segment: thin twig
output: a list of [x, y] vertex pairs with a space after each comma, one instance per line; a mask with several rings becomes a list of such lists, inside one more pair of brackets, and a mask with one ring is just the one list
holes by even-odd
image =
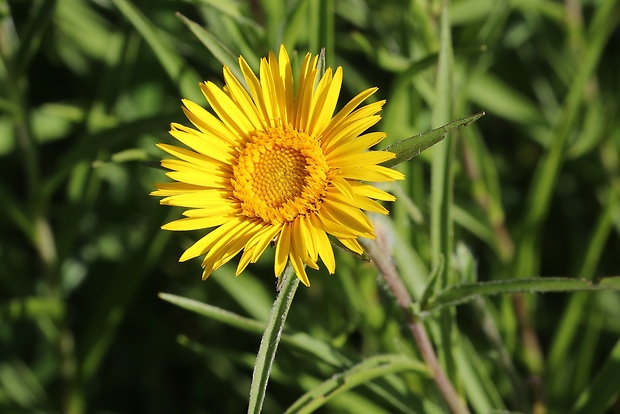
[[411, 311], [411, 306], [413, 302], [388, 254], [383, 252], [376, 241], [367, 239], [359, 239], [366, 252], [372, 259], [394, 295], [397, 302], [403, 311], [408, 321], [409, 328], [424, 360], [431, 370], [435, 384], [449, 407], [452, 413], [457, 414], [468, 414], [469, 412], [466, 406], [459, 397], [454, 387], [442, 369], [425, 329], [423, 323], [415, 319]]

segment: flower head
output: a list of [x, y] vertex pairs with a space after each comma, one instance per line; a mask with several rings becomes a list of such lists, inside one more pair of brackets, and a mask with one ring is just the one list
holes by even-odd
[[381, 118], [377, 115], [385, 101], [357, 107], [377, 90], [373, 87], [358, 94], [334, 116], [342, 81], [342, 68], [328, 68], [320, 79], [317, 67], [318, 56], [305, 55], [298, 78], [294, 82], [290, 61], [285, 48], [281, 46], [278, 58], [272, 53], [260, 62], [260, 81], [241, 56], [239, 62], [247, 90], [228, 68], [223, 67], [225, 86], [221, 89], [209, 81], [199, 85], [216, 116], [194, 103], [183, 99], [185, 113], [194, 128], [172, 123], [170, 134], [191, 149], [164, 144], [157, 145], [176, 158], [162, 161], [162, 166], [169, 170], [167, 174], [174, 182], [157, 185], [152, 195], [163, 196], [161, 204], [185, 207], [184, 217], [161, 227], [167, 230], [214, 229], [183, 252], [180, 262], [203, 255], [203, 279], [243, 250], [237, 269], [237, 276], [251, 263], [256, 262], [271, 241], [275, 243], [275, 275], [280, 276], [289, 260], [300, 280], [306, 285], [310, 285], [304, 265], [318, 270], [319, 257], [331, 274], [335, 272], [335, 260], [328, 233], [354, 252], [363, 253], [357, 237], [374, 238], [373, 226], [362, 210], [386, 214], [387, 210], [374, 200], [393, 201], [395, 197], [367, 183], [391, 181], [404, 178], [401, 173], [378, 164], [393, 158], [393, 152], [367, 150], [385, 137], [383, 132], [363, 133]]

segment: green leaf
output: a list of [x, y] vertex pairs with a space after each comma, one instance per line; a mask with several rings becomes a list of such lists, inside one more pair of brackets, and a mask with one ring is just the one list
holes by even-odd
[[439, 255], [439, 259], [433, 269], [426, 287], [425, 288], [422, 295], [419, 300], [420, 306], [423, 310], [425, 308], [428, 301], [435, 295], [437, 287], [437, 279], [439, 275], [443, 273], [445, 261], [443, 255]]
[[387, 147], [386, 150], [395, 153], [396, 157], [381, 164], [386, 167], [392, 167], [396, 165], [409, 160], [444, 139], [447, 133], [457, 128], [470, 125], [485, 115], [485, 111], [457, 120], [427, 132], [410, 137]]
[[231, 51], [211, 33], [195, 22], [189, 19], [180, 13], [176, 13], [177, 17], [187, 26], [198, 39], [213, 55], [222, 65], [227, 66], [239, 81], [247, 88], [243, 75], [238, 64], [237, 58], [233, 52]]
[[582, 114], [583, 98], [587, 90], [586, 86], [596, 71], [605, 47], [619, 20], [616, 5], [614, 0], [601, 1], [601, 6], [597, 8], [591, 24], [596, 29], [592, 35], [573, 77], [560, 114], [557, 118], [550, 135], [550, 144], [548, 152], [541, 158], [537, 165], [528, 195], [523, 226], [523, 236], [519, 243], [513, 273], [518, 276], [523, 275], [530, 275], [538, 273], [541, 258], [540, 237], [544, 222], [549, 212], [552, 196], [557, 188], [556, 183], [564, 161], [568, 138]]
[[[315, 359], [340, 369], [352, 367], [355, 362], [346, 356], [339, 350], [327, 342], [321, 340], [304, 333], [292, 333], [282, 334], [280, 340], [282, 344], [292, 350], [304, 353]], [[190, 299], [167, 293], [160, 293], [159, 298], [185, 309], [251, 333], [258, 334], [263, 333], [266, 324], [249, 318], [244, 317], [229, 311]], [[388, 378], [384, 382], [367, 384], [370, 392], [388, 401], [395, 406], [406, 405], [406, 401], [402, 401], [398, 384]]]
[[620, 291], [620, 276], [602, 278], [598, 283], [583, 279], [553, 277], [506, 280], [455, 285], [444, 290], [434, 298], [430, 300], [425, 312], [433, 312], [443, 308], [461, 304], [480, 296], [486, 296], [502, 294], [556, 292], [589, 291], [596, 291], [609, 290]]
[[[612, 187], [603, 203], [604, 207], [598, 218], [597, 222], [588, 241], [584, 245], [584, 254], [577, 277], [586, 278], [595, 273], [597, 266], [601, 259], [605, 247], [613, 226], [613, 213], [620, 208], [620, 188]], [[550, 370], [556, 371], [567, 357], [569, 348], [574, 345], [576, 336], [580, 330], [580, 325], [575, 323], [582, 315], [590, 297], [584, 294], [574, 294], [569, 300], [560, 321], [557, 326], [548, 355], [547, 363]]]
[[308, 413], [312, 412], [326, 403], [332, 398], [357, 386], [372, 381], [373, 379], [385, 376], [389, 374], [401, 371], [412, 371], [429, 377], [429, 372], [424, 364], [411, 358], [400, 355], [380, 355], [367, 359], [344, 372], [333, 376], [329, 379], [300, 397], [285, 413]]
[[[266, 323], [261, 322], [254, 319], [244, 317], [235, 313], [207, 304], [191, 299], [167, 293], [160, 293], [159, 296], [163, 300], [200, 315], [208, 317], [231, 326], [251, 333], [260, 334], [265, 330]], [[354, 363], [341, 354], [340, 351], [325, 342], [310, 336], [304, 333], [290, 333], [281, 335], [281, 342], [294, 349], [308, 354], [315, 358], [333, 366], [342, 368], [351, 366]]]
[[192, 101], [199, 102], [204, 99], [197, 86], [200, 82], [200, 78], [196, 72], [181, 57], [166, 40], [161, 34], [158, 28], [142, 14], [138, 8], [127, 0], [113, 0], [114, 3], [123, 14], [143, 37], [152, 49], [163, 67], [169, 76], [178, 86], [182, 95]]
[[33, 57], [39, 50], [42, 41], [49, 26], [55, 15], [54, 12], [57, 6], [58, 0], [45, 0], [42, 2], [33, 2], [28, 20], [23, 33], [20, 37], [20, 46], [18, 50], [17, 63], [20, 72], [25, 72], [29, 65]]
[[[430, 218], [431, 263], [437, 266], [442, 256], [444, 261], [443, 268], [437, 278], [437, 286], [441, 288], [455, 284], [451, 261], [454, 245], [453, 205], [454, 201], [454, 166], [456, 146], [453, 139], [439, 143], [432, 153], [431, 174], [431, 211]], [[452, 47], [451, 29], [449, 23], [449, 1], [443, 0], [439, 23], [440, 47], [435, 84], [435, 100], [432, 111], [431, 117], [433, 125], [440, 125], [452, 118], [454, 111], [454, 59]], [[438, 357], [442, 362], [444, 370], [449, 379], [459, 377], [453, 353], [453, 348], [457, 335], [454, 311], [448, 308], [439, 315], [438, 337]]]
[[573, 414], [592, 414], [605, 413], [617, 397], [620, 392], [620, 341], [618, 341], [612, 351], [608, 359], [595, 377], [590, 383], [588, 387], [581, 393], [572, 411]]
[[204, 303], [191, 299], [166, 293], [158, 293], [160, 298], [168, 302], [190, 311], [210, 318], [243, 330], [256, 333], [264, 332], [265, 324], [255, 320], [241, 316], [235, 313]]

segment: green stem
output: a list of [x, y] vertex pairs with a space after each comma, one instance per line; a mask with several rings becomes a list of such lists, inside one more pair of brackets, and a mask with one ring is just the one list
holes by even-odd
[[257, 356], [252, 378], [252, 382], [250, 390], [248, 412], [257, 414], [261, 412], [266, 392], [267, 384], [285, 322], [297, 288], [300, 280], [295, 275], [292, 267], [289, 263], [284, 273], [283, 278], [278, 295], [273, 305], [266, 329], [263, 334]]

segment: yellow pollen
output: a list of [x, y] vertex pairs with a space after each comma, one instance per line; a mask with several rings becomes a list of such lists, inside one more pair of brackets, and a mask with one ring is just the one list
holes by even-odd
[[252, 132], [248, 142], [241, 151], [233, 170], [232, 186], [234, 195], [241, 203], [243, 214], [248, 217], [259, 218], [268, 223], [274, 224], [291, 221], [300, 215], [306, 215], [319, 209], [328, 183], [328, 167], [318, 141], [308, 135], [289, 128], [273, 127], [265, 130]]

